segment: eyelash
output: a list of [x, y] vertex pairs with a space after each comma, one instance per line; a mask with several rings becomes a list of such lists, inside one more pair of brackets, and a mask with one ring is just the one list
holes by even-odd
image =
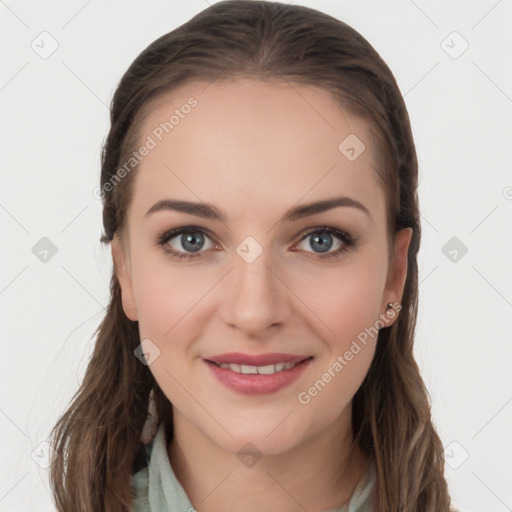
[[[327, 253], [323, 255], [316, 253], [320, 258], [307, 257], [311, 259], [320, 259], [322, 260], [339, 257], [348, 250], [356, 246], [357, 239], [353, 239], [349, 234], [339, 229], [327, 226], [320, 226], [310, 230], [302, 236], [298, 244], [313, 234], [320, 234], [325, 233], [335, 235], [343, 244], [340, 248], [332, 252]], [[177, 228], [166, 232], [157, 238], [155, 244], [161, 246], [166, 253], [172, 258], [176, 258], [180, 261], [184, 259], [189, 260], [200, 257], [200, 251], [197, 253], [184, 253], [171, 249], [166, 245], [168, 241], [183, 233], [201, 233], [211, 239], [209, 232], [202, 228], [194, 226], [184, 226], [186, 227]]]

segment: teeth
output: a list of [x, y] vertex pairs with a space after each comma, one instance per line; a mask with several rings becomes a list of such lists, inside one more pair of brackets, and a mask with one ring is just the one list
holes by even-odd
[[276, 367], [279, 365], [267, 365], [265, 366], [261, 366], [257, 368], [258, 374], [262, 374], [266, 375], [268, 374], [272, 374], [280, 370]]
[[287, 363], [280, 363], [263, 366], [254, 366], [223, 363], [219, 367], [229, 369], [235, 372], [245, 374], [258, 374], [267, 375], [293, 368], [297, 363], [289, 362]]
[[240, 365], [240, 373], [247, 374], [257, 374], [257, 368], [256, 366]]

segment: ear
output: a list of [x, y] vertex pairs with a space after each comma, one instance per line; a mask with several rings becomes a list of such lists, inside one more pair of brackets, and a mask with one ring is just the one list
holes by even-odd
[[[394, 254], [391, 255], [391, 259], [385, 291], [383, 298], [382, 310], [385, 311], [388, 303], [400, 303], [402, 297], [407, 275], [407, 269], [408, 251], [414, 228], [408, 227], [401, 230], [395, 234], [394, 245]], [[398, 315], [390, 315], [390, 319], [386, 322], [387, 326], [392, 324]]]
[[138, 321], [137, 309], [133, 291], [133, 288], [131, 276], [131, 265], [129, 260], [126, 256], [124, 247], [117, 233], [116, 233], [111, 242], [111, 248], [114, 268], [121, 288], [122, 303], [123, 309], [126, 315], [131, 321]]

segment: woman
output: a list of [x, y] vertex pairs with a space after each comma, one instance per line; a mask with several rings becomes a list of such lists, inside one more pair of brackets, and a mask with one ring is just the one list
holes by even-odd
[[412, 352], [418, 297], [417, 255], [421, 236], [417, 191], [417, 160], [407, 111], [392, 73], [369, 43], [350, 26], [316, 10], [273, 2], [235, 0], [216, 3], [145, 49], [125, 73], [114, 95], [111, 111], [111, 128], [103, 150], [100, 194], [103, 199], [104, 243], [112, 242], [111, 299], [83, 382], [70, 407], [51, 432], [58, 456], [51, 469], [52, 490], [59, 511], [227, 510], [316, 511], [444, 512], [450, 509], [441, 442], [432, 423], [428, 395]]

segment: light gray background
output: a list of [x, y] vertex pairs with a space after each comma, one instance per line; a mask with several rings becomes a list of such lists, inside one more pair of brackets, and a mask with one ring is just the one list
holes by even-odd
[[[117, 82], [134, 58], [153, 40], [175, 28], [208, 6], [206, 0], [137, 2], [120, 0], [26, 1], [0, 0], [2, 63], [0, 82], [1, 122], [1, 178], [0, 219], [2, 243], [0, 285], [2, 340], [0, 414], [1, 435], [0, 511], [54, 511], [48, 491], [47, 472], [31, 458], [78, 387], [93, 346], [92, 333], [101, 320], [107, 302], [111, 264], [110, 247], [101, 248], [101, 202], [92, 195], [99, 182], [100, 147], [109, 129], [108, 107]], [[495, 512], [512, 511], [512, 379], [511, 375], [512, 259], [512, 58], [512, 0], [458, 1], [297, 1], [293, 3], [317, 8], [347, 22], [369, 40], [393, 70], [409, 110], [420, 163], [420, 203], [423, 219], [423, 238], [420, 256], [420, 311], [415, 351], [433, 402], [433, 416], [444, 444], [447, 463], [446, 474], [455, 503], [462, 511]], [[46, 263], [37, 258], [32, 248], [45, 236], [59, 249]], [[52, 47], [47, 31], [59, 46], [49, 58], [42, 58], [30, 45], [42, 52]], [[468, 249], [464, 256], [457, 245], [443, 248], [453, 236]]]

